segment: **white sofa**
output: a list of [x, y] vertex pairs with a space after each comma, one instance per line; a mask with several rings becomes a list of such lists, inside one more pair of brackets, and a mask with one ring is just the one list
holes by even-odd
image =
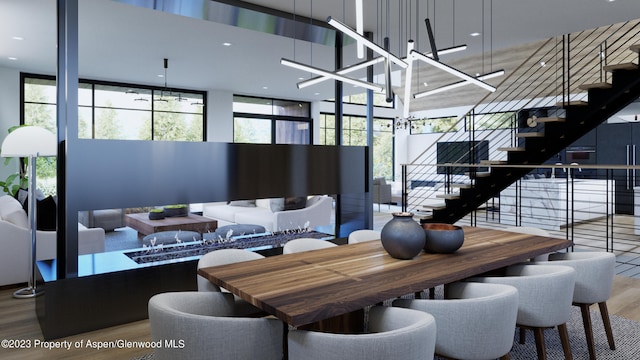
[[255, 206], [236, 206], [225, 203], [209, 203], [203, 204], [203, 216], [218, 220], [218, 227], [233, 224], [249, 224], [260, 225], [270, 232], [294, 229], [304, 228], [306, 223], [309, 222], [309, 228], [321, 226], [328, 226], [331, 222], [331, 215], [333, 204], [333, 199], [328, 196], [313, 196], [307, 199], [305, 208], [295, 210], [271, 211], [271, 199], [259, 199], [255, 201]]
[[[23, 209], [20, 203], [11, 196], [5, 195], [0, 197], [0, 286], [27, 282], [30, 276], [31, 240], [27, 213]], [[104, 252], [105, 231], [101, 228], [88, 228], [78, 223], [79, 254], [84, 254]], [[37, 260], [51, 259], [56, 257], [56, 231], [37, 231]]]

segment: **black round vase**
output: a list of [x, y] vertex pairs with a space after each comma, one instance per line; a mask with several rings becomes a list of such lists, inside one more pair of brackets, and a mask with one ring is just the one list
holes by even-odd
[[383, 228], [381, 232], [381, 241], [384, 248], [392, 257], [405, 260], [413, 258], [421, 252], [425, 243], [425, 233], [421, 226], [413, 219], [413, 214], [408, 212], [392, 213], [393, 219], [388, 222]]

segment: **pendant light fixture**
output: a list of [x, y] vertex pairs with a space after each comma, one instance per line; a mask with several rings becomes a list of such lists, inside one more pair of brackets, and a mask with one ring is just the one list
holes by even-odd
[[165, 98], [165, 92], [167, 92], [169, 96], [170, 94], [167, 89], [167, 79], [168, 59], [164, 57], [164, 88], [160, 93], [160, 97], [155, 97], [154, 95], [154, 101], [157, 102], [161, 102], [168, 103], [168, 99]]

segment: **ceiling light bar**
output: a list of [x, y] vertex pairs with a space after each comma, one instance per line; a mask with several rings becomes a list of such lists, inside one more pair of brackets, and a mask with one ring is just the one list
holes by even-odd
[[[438, 55], [440, 56], [449, 54], [457, 52], [466, 50], [468, 45], [464, 44], [460, 45], [442, 49], [437, 50]], [[429, 57], [433, 58], [433, 54], [431, 53], [426, 53], [425, 55]]]
[[[460, 87], [461, 87], [471, 83], [465, 80], [464, 80], [450, 84], [431, 90], [415, 94], [414, 97], [415, 99], [424, 97], [449, 90]], [[478, 80], [485, 80], [496, 77], [504, 75], [504, 70], [499, 70], [494, 72], [488, 73], [477, 77]]]
[[408, 64], [401, 59], [387, 51], [378, 45], [367, 39], [363, 36], [359, 35], [356, 31], [336, 20], [330, 17], [328, 17], [327, 21], [329, 25], [349, 36], [356, 40], [360, 41], [367, 47], [380, 55], [387, 57], [394, 63], [404, 69], [408, 68]]
[[[356, 30], [359, 35], [364, 36], [364, 27], [363, 0], [355, 0], [356, 24]], [[357, 42], [357, 56], [360, 60], [364, 58], [364, 45], [359, 39]]]
[[375, 91], [382, 92], [382, 87], [376, 84], [371, 83], [358, 80], [347, 77], [321, 69], [297, 62], [290, 60], [282, 58], [281, 60], [281, 64], [287, 66], [297, 69], [305, 71], [310, 72], [323, 76], [332, 78], [336, 80], [355, 85], [368, 89]]
[[487, 90], [491, 92], [495, 92], [496, 88], [477, 79], [465, 73], [433, 59], [414, 50], [409, 53], [414, 59], [418, 59], [447, 72], [451, 74], [459, 77]]
[[[409, 118], [409, 113], [411, 94], [412, 71], [413, 65], [413, 58], [409, 57], [408, 62], [408, 66], [405, 73], [404, 101], [403, 108], [403, 118]], [[414, 44], [413, 40], [409, 40], [407, 44], [407, 53], [411, 53], [414, 49]]]
[[[333, 73], [340, 75], [345, 75], [351, 72], [366, 68], [366, 67], [371, 66], [384, 61], [384, 57], [378, 57], [373, 59], [358, 63], [347, 67]], [[320, 83], [320, 82], [330, 79], [324, 76], [319, 76], [306, 80], [302, 81], [297, 84], [299, 89]]]

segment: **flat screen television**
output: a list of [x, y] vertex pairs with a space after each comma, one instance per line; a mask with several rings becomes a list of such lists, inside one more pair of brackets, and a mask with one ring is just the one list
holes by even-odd
[[[489, 140], [485, 140], [481, 141], [466, 141], [444, 142], [437, 142], [437, 164], [451, 163], [474, 164], [479, 164], [481, 160], [488, 160], [489, 156]], [[451, 174], [458, 175], [464, 175], [464, 173], [470, 171], [469, 167], [461, 166], [459, 167], [455, 166], [450, 168]], [[437, 174], [447, 174], [447, 167], [443, 166], [437, 166]], [[478, 172], [488, 170], [485, 168], [476, 168]]]

